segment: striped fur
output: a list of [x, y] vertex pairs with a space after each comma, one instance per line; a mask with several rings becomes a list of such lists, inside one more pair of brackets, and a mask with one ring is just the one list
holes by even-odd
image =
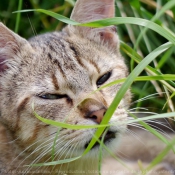
[[[115, 80], [127, 77], [128, 71], [125, 63], [119, 51], [119, 42], [113, 26], [100, 29], [96, 29], [68, 26], [60, 32], [53, 32], [40, 35], [32, 38], [28, 41], [18, 36], [8, 29], [1, 23], [0, 28], [0, 43], [0, 100], [0, 110], [1, 114], [0, 119], [0, 127], [1, 131], [0, 138], [0, 175], [10, 174], [13, 170], [16, 175], [23, 171], [28, 175], [38, 171], [42, 174], [59, 174], [68, 174], [75, 175], [78, 171], [83, 173], [95, 175], [98, 165], [98, 147], [94, 148], [84, 157], [68, 164], [35, 168], [23, 166], [33, 163], [50, 162], [52, 159], [53, 144], [58, 128], [46, 124], [38, 120], [35, 116], [32, 107], [33, 105], [36, 113], [44, 118], [50, 119], [56, 121], [79, 125], [94, 125], [100, 123], [90, 114], [108, 108], [121, 85], [119, 84], [106, 88], [94, 94], [90, 93], [97, 89], [97, 82], [100, 77], [110, 71], [112, 72], [111, 76], [105, 83], [111, 82]], [[95, 129], [81, 130], [70, 130], [62, 128], [56, 141], [55, 150], [55, 161], [81, 155], [85, 149], [85, 146], [91, 139], [96, 130]], [[96, 6], [98, 10], [93, 9], [94, 19], [98, 19], [110, 17], [114, 15], [114, 0], [97, 0]], [[127, 109], [130, 103], [131, 97], [130, 91], [128, 91], [121, 101], [110, 122], [115, 125], [117, 122], [127, 120]], [[110, 130], [116, 133], [116, 138], [111, 140], [107, 145], [111, 150], [116, 150], [120, 134], [126, 129], [126, 125], [120, 126], [111, 126]], [[40, 98], [46, 94], [55, 94], [62, 95], [62, 98], [53, 100]], [[78, 21], [79, 11], [73, 10], [72, 18]], [[87, 1], [83, 0], [81, 2], [84, 7], [90, 5], [92, 0]], [[83, 8], [79, 0], [75, 8]], [[93, 19], [88, 16], [86, 20], [84, 16], [84, 22]], [[98, 4], [101, 4], [106, 9], [98, 8]], [[105, 5], [110, 7], [108, 12]]]

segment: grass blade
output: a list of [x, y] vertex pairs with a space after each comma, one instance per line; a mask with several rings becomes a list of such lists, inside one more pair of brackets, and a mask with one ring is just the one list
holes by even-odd
[[92, 22], [84, 23], [82, 24], [74, 21], [64, 16], [58, 14], [51, 11], [40, 9], [36, 9], [32, 10], [25, 10], [15, 11], [14, 13], [35, 11], [40, 12], [41, 12], [50, 16], [51, 16], [56, 19], [68, 24], [81, 26], [92, 27], [103, 27], [112, 25], [127, 24], [134, 24], [146, 27], [147, 28], [151, 29], [156, 32], [158, 33], [174, 44], [175, 44], [175, 35], [167, 30], [160, 26], [155, 23], [145, 19], [132, 17], [119, 17], [109, 18], [101, 20], [94, 21]]
[[[19, 26], [21, 15], [19, 12], [17, 15], [15, 27], [15, 32], [18, 33]], [[22, 8], [22, 6], [23, 0], [19, 0], [18, 9], [19, 10], [23, 9]]]

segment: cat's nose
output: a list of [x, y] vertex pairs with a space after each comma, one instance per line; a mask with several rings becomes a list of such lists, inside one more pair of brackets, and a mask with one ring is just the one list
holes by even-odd
[[88, 118], [92, 120], [98, 124], [100, 124], [102, 120], [104, 115], [105, 115], [106, 111], [105, 107], [104, 109], [103, 107], [102, 109], [88, 113], [90, 114], [86, 116]]
[[80, 111], [82, 116], [87, 119], [91, 120], [98, 124], [100, 124], [104, 116], [107, 109], [101, 102], [96, 100], [97, 99], [88, 98], [86, 99], [80, 103], [77, 107]]

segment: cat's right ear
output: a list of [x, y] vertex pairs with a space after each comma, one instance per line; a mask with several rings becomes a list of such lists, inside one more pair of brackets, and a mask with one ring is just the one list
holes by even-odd
[[[84, 23], [96, 20], [115, 17], [115, 1], [113, 0], [77, 0], [74, 7], [73, 11], [70, 18], [78, 22]], [[73, 26], [69, 25], [69, 29], [74, 33], [76, 32], [77, 33], [83, 35], [83, 36], [100, 44], [100, 43], [104, 43], [111, 48], [117, 48], [119, 47], [119, 43], [118, 36], [116, 32], [116, 28], [115, 26], [111, 26], [100, 28], [93, 28], [87, 27]]]
[[20, 51], [20, 49], [27, 41], [16, 34], [12, 31], [7, 28], [3, 23], [0, 23], [0, 73], [5, 71], [8, 67], [8, 62], [12, 59], [14, 59], [16, 54]]

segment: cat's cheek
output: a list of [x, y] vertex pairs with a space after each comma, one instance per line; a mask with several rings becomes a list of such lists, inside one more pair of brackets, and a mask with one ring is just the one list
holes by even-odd
[[[40, 122], [38, 122], [32, 118], [30, 117], [32, 116], [25, 115], [21, 115], [17, 125], [16, 126], [16, 135], [21, 141], [26, 143], [29, 142], [27, 143], [32, 143], [36, 141], [38, 136], [41, 136], [42, 127], [44, 127], [40, 125]], [[46, 132], [45, 135], [44, 134], [43, 139], [46, 135]]]
[[115, 112], [111, 118], [110, 121], [111, 126], [110, 129], [112, 130], [116, 130], [121, 133], [125, 132], [127, 125], [128, 115], [126, 109], [123, 108], [123, 105], [124, 101], [122, 100], [119, 105]]

